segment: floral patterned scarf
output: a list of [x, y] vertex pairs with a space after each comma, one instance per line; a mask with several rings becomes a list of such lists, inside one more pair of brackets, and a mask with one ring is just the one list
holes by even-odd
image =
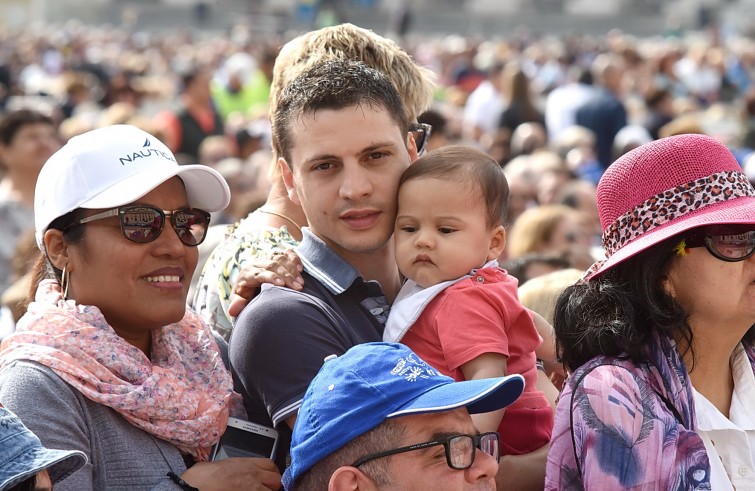
[[98, 307], [78, 305], [72, 300], [64, 300], [59, 285], [50, 279], [41, 283], [27, 313], [19, 320], [16, 333], [5, 339], [0, 347], [0, 369], [16, 360], [31, 360], [46, 366], [89, 399], [114, 409], [135, 426], [178, 447], [182, 452], [192, 454], [196, 460], [206, 460], [208, 448], [217, 441], [225, 430], [233, 393], [231, 375], [226, 369], [210, 331], [192, 311], [188, 310], [180, 322], [155, 330], [153, 334], [151, 361], [143, 352], [120, 337], [107, 322]]
[[[627, 489], [710, 490], [710, 464], [705, 446], [698, 432], [691, 381], [686, 366], [674, 340], [655, 331], [645, 349], [645, 361], [635, 363], [624, 357], [597, 356], [573, 372], [562, 390], [556, 412], [546, 471], [545, 490]], [[755, 349], [750, 343], [742, 342], [751, 366], [755, 372]], [[583, 376], [592, 372], [589, 378]]]

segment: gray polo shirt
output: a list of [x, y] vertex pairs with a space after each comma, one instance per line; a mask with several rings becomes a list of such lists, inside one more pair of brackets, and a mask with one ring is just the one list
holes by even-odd
[[307, 387], [322, 365], [324, 358], [332, 354], [340, 355], [356, 344], [381, 341], [388, 305], [378, 283], [374, 281], [365, 281], [351, 265], [305, 228], [302, 241], [297, 250], [304, 266], [304, 291], [298, 291], [274, 286], [264, 289], [244, 310], [238, 318], [230, 340], [230, 359], [237, 390], [242, 394], [249, 418], [258, 423], [276, 427], [281, 433], [278, 463], [282, 467], [290, 445], [290, 431], [284, 420], [297, 413]]

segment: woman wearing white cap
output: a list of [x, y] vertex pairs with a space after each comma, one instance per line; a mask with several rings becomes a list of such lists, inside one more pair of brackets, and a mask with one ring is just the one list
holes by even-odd
[[209, 330], [185, 304], [190, 278], [198, 260], [197, 246], [204, 239], [211, 212], [223, 209], [229, 203], [229, 188], [218, 172], [204, 166], [178, 166], [171, 152], [153, 136], [130, 126], [112, 126], [77, 136], [50, 158], [41, 171], [35, 190], [36, 241], [43, 253], [35, 269], [35, 298], [14, 334], [3, 342], [0, 353], [0, 400], [29, 426], [47, 447], [79, 450], [88, 456], [89, 464], [55, 488], [72, 490], [139, 489], [277, 489], [281, 479], [272, 462], [264, 459], [233, 459], [206, 463], [209, 450], [225, 430], [233, 395], [232, 382]]
[[755, 191], [728, 148], [705, 135], [682, 135], [650, 142], [628, 153], [609, 166], [598, 187], [598, 203], [607, 258], [593, 266], [582, 282], [566, 289], [557, 303], [554, 325], [561, 358], [572, 373], [559, 399], [547, 468], [546, 489], [632, 489], [717, 490], [752, 489], [755, 481], [755, 277]]

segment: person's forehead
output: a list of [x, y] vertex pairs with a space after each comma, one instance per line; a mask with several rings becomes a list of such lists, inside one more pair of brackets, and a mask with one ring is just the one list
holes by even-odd
[[322, 154], [335, 155], [348, 155], [372, 147], [388, 143], [405, 147], [406, 143], [398, 123], [387, 109], [380, 106], [360, 105], [337, 109], [321, 109], [314, 112], [302, 114], [293, 120], [291, 128], [292, 142], [291, 153], [294, 157], [294, 163]]
[[53, 125], [43, 122], [35, 122], [33, 123], [26, 123], [19, 127], [15, 134], [16, 137], [20, 134], [45, 133], [54, 133], [55, 129]]
[[473, 422], [466, 408], [460, 408], [443, 412], [418, 414], [403, 416], [396, 419], [405, 429], [405, 443], [410, 444], [422, 442], [438, 437], [439, 435], [458, 434], [474, 434], [477, 432]]
[[439, 217], [443, 216], [469, 219], [468, 212], [473, 213], [484, 222], [486, 218], [487, 205], [481, 198], [481, 193], [478, 186], [469, 179], [458, 180], [451, 177], [447, 178], [425, 177], [417, 179], [411, 179], [402, 184], [399, 191], [399, 204], [426, 204], [429, 195], [436, 198], [441, 194], [443, 199], [436, 199], [429, 208], [433, 216]]

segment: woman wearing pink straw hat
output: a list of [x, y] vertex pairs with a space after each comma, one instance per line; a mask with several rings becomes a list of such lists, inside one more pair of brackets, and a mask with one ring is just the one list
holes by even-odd
[[558, 300], [554, 325], [562, 361], [572, 373], [559, 399], [547, 468], [546, 489], [751, 489], [755, 480], [755, 347], [755, 256], [755, 191], [726, 147], [705, 135], [683, 135], [650, 142], [621, 157], [607, 170], [598, 187], [598, 204], [607, 259], [594, 265], [581, 282], [568, 288]]

